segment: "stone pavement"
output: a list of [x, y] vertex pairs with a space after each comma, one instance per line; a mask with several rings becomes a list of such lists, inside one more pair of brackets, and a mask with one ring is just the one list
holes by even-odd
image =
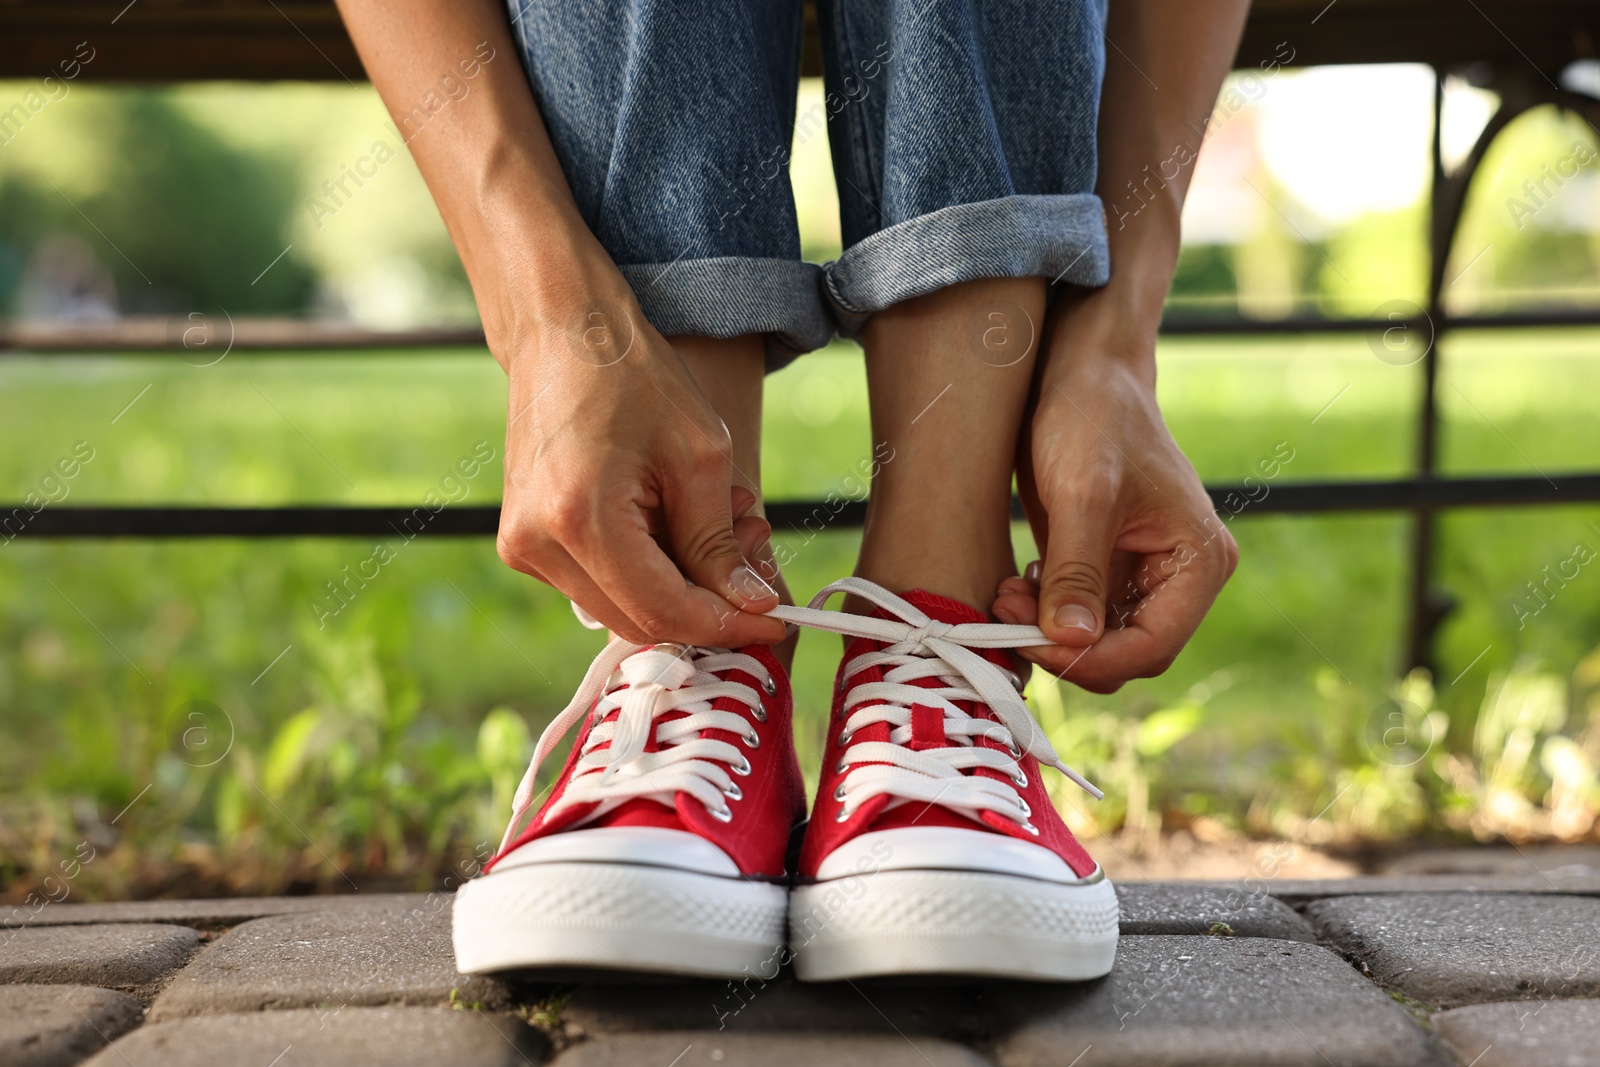
[[1600, 856], [1566, 861], [1413, 865], [1410, 873], [1322, 882], [1257, 878], [1235, 883], [1130, 883], [1120, 886], [1123, 938], [1116, 969], [1105, 981], [1063, 986], [953, 979], [800, 985], [788, 973], [728, 982], [592, 975], [560, 984], [468, 978], [455, 973], [449, 945], [449, 895], [385, 895], [92, 905], [64, 903], [0, 914], [0, 1067], [125, 1067], [363, 1065], [736, 1067], [740, 1065], [923, 1067], [1272, 1064], [1282, 1067], [1600, 1065]]

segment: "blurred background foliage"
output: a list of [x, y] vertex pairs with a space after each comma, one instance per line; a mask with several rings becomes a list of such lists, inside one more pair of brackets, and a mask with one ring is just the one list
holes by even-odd
[[[488, 539], [388, 541], [393, 559], [332, 616], [325, 586], [379, 548], [361, 541], [50, 542], [0, 539], [0, 897], [27, 908], [41, 900], [428, 886], [497, 841], [533, 737], [564, 703], [601, 639], [577, 626], [559, 595], [502, 567]], [[1081, 833], [1118, 835], [1123, 849], [1155, 848], [1162, 832], [1280, 837], [1353, 852], [1428, 835], [1458, 840], [1593, 839], [1600, 802], [1600, 565], [1552, 583], [1548, 571], [1600, 546], [1600, 507], [1451, 512], [1441, 520], [1439, 580], [1459, 601], [1440, 635], [1440, 677], [1399, 672], [1408, 523], [1394, 515], [1238, 517], [1242, 568], [1169, 673], [1103, 697], [1035, 680], [1030, 697], [1059, 749], [1109, 793], [1094, 806], [1063, 788], [1057, 799]], [[0, 302], [13, 322], [91, 321], [150, 314], [298, 315], [386, 328], [474, 321], [470, 291], [414, 166], [402, 151], [330, 217], [311, 210], [322, 184], [393, 133], [373, 93], [341, 86], [215, 84], [168, 89], [74, 87], [0, 147]], [[387, 503], [421, 499], [485, 442], [497, 458], [462, 484], [472, 505], [499, 499], [505, 380], [484, 352], [238, 353], [203, 368], [165, 354], [109, 357], [9, 356], [0, 361], [0, 500], [38, 491], [58, 502]], [[1192, 315], [1369, 315], [1389, 301], [1425, 301], [1430, 72], [1386, 66], [1251, 75], [1229, 83], [1196, 182], [1172, 305]], [[1169, 339], [1162, 344], [1161, 401], [1176, 436], [1207, 481], [1236, 482], [1284, 454], [1281, 480], [1400, 476], [1411, 469], [1420, 368], [1382, 361], [1377, 339], [1351, 336]], [[1451, 473], [1548, 473], [1600, 467], [1600, 329], [1452, 332], [1441, 344], [1442, 468]], [[1529, 180], [1595, 137], [1577, 121], [1546, 109], [1517, 120], [1484, 164], [1450, 264], [1449, 307], [1466, 313], [1586, 303], [1600, 298], [1600, 165], [1587, 163], [1529, 218], [1511, 210]], [[861, 494], [853, 476], [871, 452], [860, 350], [838, 343], [769, 378], [765, 478], [773, 500]], [[808, 258], [837, 256], [838, 228], [825, 144], [817, 137], [796, 149], [793, 175]], [[801, 759], [814, 771], [837, 646], [811, 634], [796, 665]], [[850, 570], [855, 533], [779, 531], [802, 595]], [[1447, 161], [1460, 162], [1490, 110], [1490, 94], [1450, 79], [1442, 137]], [[51, 473], [82, 441], [90, 456], [70, 479]], [[1017, 528], [1019, 560], [1034, 558], [1027, 530]], [[0, 105], [28, 87], [0, 82]]]

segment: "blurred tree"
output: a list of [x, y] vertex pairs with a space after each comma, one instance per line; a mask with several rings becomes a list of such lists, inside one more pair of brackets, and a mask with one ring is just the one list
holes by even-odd
[[70, 100], [40, 114], [8, 145], [0, 179], [0, 296], [19, 313], [18, 296], [50, 284], [49, 271], [59, 268], [61, 237], [74, 236], [93, 252], [115, 283], [115, 308], [122, 313], [179, 313], [225, 307], [234, 314], [296, 313], [306, 307], [316, 279], [289, 247], [289, 215], [297, 206], [295, 161], [289, 154], [247, 153], [214, 136], [174, 105], [173, 90], [78, 87]]

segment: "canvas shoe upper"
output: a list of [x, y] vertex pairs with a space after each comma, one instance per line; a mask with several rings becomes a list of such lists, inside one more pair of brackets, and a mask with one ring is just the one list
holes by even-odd
[[[805, 838], [790, 912], [791, 944], [801, 978], [823, 979], [923, 971], [1060, 979], [1095, 977], [1109, 970], [1116, 944], [1117, 906], [1110, 884], [1055, 810], [1042, 781], [1041, 765], [1063, 772], [1097, 798], [1100, 792], [1062, 762], [1020, 695], [1022, 684], [1004, 650], [1050, 643], [1037, 628], [994, 624], [968, 605], [917, 590], [901, 597], [857, 577], [830, 585], [806, 608], [781, 608], [772, 613], [791, 622], [850, 635], [837, 678], [818, 792]], [[817, 610], [835, 592], [851, 593], [878, 606], [871, 617]]]
[[[459, 968], [465, 972], [527, 968], [601, 967], [709, 975], [738, 975], [772, 957], [781, 948], [787, 881], [785, 856], [791, 831], [804, 816], [804, 789], [792, 741], [792, 699], [786, 673], [765, 646], [733, 650], [671, 644], [639, 646], [614, 638], [591, 666], [573, 701], [549, 724], [515, 796], [512, 822], [484, 875], [462, 887], [455, 906], [454, 932]], [[578, 729], [571, 752], [543, 805], [522, 825], [533, 805], [538, 766], [574, 726]]]

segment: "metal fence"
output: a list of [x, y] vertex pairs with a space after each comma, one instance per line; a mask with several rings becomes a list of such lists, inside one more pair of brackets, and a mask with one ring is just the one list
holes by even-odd
[[[1470, 184], [1489, 147], [1512, 120], [1533, 108], [1550, 104], [1569, 110], [1600, 131], [1600, 100], [1561, 87], [1560, 72], [1600, 43], [1600, 5], [1559, 0], [1515, 3], [1465, 0], [1257, 0], [1236, 65], [1246, 69], [1292, 45], [1297, 63], [1428, 62], [1436, 71], [1428, 291], [1426, 306], [1385, 307], [1362, 319], [1298, 318], [1274, 321], [1167, 317], [1164, 336], [1360, 334], [1379, 339], [1401, 330], [1421, 366], [1422, 386], [1415, 424], [1414, 474], [1391, 480], [1276, 483], [1269, 494], [1239, 509], [1230, 502], [1253, 497], [1246, 485], [1207, 487], [1224, 516], [1386, 511], [1410, 515], [1405, 665], [1433, 668], [1433, 638], [1454, 600], [1435, 580], [1437, 514], [1446, 509], [1571, 504], [1600, 501], [1600, 472], [1561, 472], [1551, 477], [1439, 477], [1438, 341], [1447, 334], [1476, 329], [1600, 324], [1600, 308], [1453, 318], [1446, 309], [1446, 268]], [[329, 3], [189, 2], [148, 0], [137, 9], [91, 0], [67, 0], [56, 4], [0, 2], [0, 35], [7, 39], [0, 76], [35, 75], [34, 57], [57, 57], [63, 44], [82, 39], [86, 27], [115, 28], [142, 45], [95, 69], [100, 78], [165, 81], [223, 77], [360, 78], [360, 67]], [[60, 506], [30, 516], [25, 536], [41, 538], [208, 538], [365, 537], [400, 528], [414, 507], [399, 504], [386, 507], [288, 507]], [[236, 350], [470, 350], [484, 341], [476, 331], [433, 330], [391, 335], [302, 323], [244, 324], [230, 338]], [[0, 355], [46, 351], [62, 356], [181, 349], [186, 321], [47, 331], [0, 330]], [[1463, 69], [1502, 100], [1464, 164], [1447, 173], [1439, 144], [1444, 73]], [[865, 505], [776, 500], [767, 506], [774, 529], [798, 528], [813, 514], [826, 514], [833, 529], [860, 525]], [[498, 507], [462, 507], [430, 516], [425, 536], [492, 536], [497, 529]], [[21, 506], [0, 504], [0, 519]]]

